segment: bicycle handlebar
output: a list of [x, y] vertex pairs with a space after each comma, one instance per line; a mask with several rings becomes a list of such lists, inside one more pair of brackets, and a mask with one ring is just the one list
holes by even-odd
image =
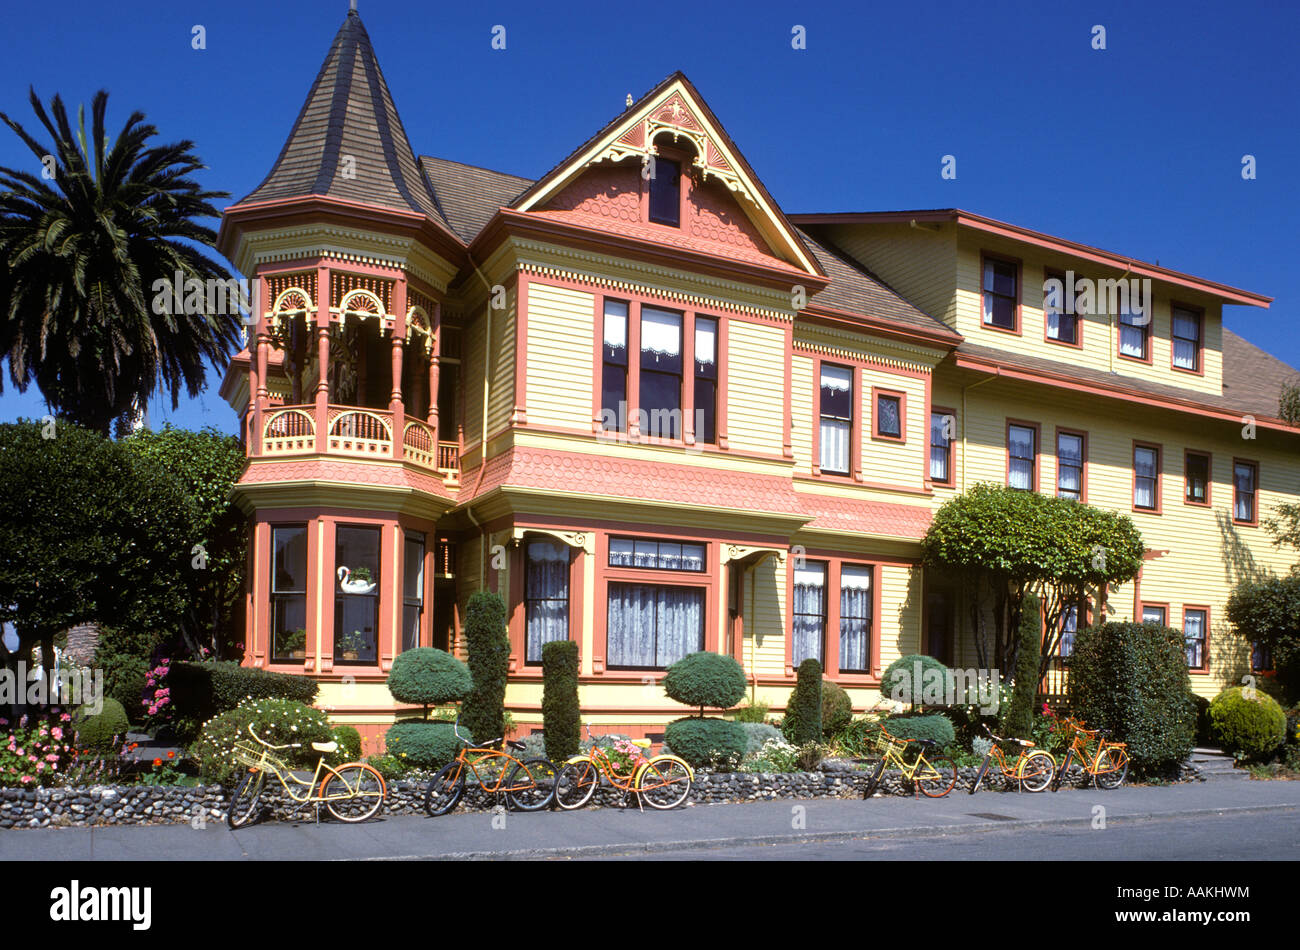
[[263, 739], [256, 734], [251, 723], [246, 727], [250, 734], [257, 742], [270, 749], [276, 750], [292, 748], [301, 748], [301, 743], [294, 743], [282, 745], [278, 745], [272, 744]]
[[458, 740], [465, 744], [468, 748], [491, 748], [502, 742], [504, 737], [499, 738], [486, 743], [476, 743], [465, 737], [460, 734], [458, 729], [459, 721], [459, 714], [453, 724], [453, 731]]

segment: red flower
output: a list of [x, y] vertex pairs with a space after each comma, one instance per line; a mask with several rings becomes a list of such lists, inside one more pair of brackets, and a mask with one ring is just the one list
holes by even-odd
[[167, 754], [167, 759], [173, 759], [175, 756], [175, 750], [169, 750]]
[[153, 761], [153, 765], [156, 769], [162, 765], [162, 758], [155, 758]]

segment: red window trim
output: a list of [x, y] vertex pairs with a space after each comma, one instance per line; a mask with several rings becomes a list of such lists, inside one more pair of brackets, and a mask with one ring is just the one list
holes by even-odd
[[[1189, 375], [1204, 377], [1205, 373], [1205, 363], [1206, 325], [1205, 308], [1170, 300], [1170, 364], [1171, 370]], [[1196, 365], [1194, 369], [1188, 369], [1177, 366], [1174, 362], [1175, 340], [1173, 328], [1173, 312], [1176, 308], [1198, 316], [1198, 342], [1195, 359]]]
[[[858, 362], [827, 359], [818, 356], [813, 358], [813, 409], [810, 468], [813, 476], [831, 481], [855, 483], [861, 480], [862, 413], [862, 364]], [[834, 472], [823, 472], [820, 467], [821, 374], [824, 363], [837, 368], [846, 368], [851, 371], [853, 391], [850, 405], [853, 413], [850, 423], [849, 448], [849, 472], [845, 474]]]
[[508, 632], [511, 645], [509, 671], [512, 677], [524, 679], [541, 678], [542, 668], [540, 663], [530, 664], [527, 659], [526, 601], [527, 543], [534, 540], [548, 540], [569, 550], [568, 640], [581, 642], [580, 629], [582, 612], [581, 583], [585, 566], [585, 550], [567, 544], [562, 540], [540, 530], [533, 532], [526, 528], [525, 533], [512, 553], [510, 563]]
[[1122, 330], [1124, 325], [1118, 312], [1114, 314], [1115, 336], [1115, 348], [1116, 356], [1121, 359], [1149, 366], [1153, 365], [1154, 335], [1154, 306], [1152, 302], [1148, 301], [1149, 310], [1147, 323], [1139, 329], [1144, 330], [1144, 357], [1134, 357], [1122, 352]]
[[[1048, 334], [1048, 314], [1045, 300], [1046, 290], [1044, 286], [1043, 320], [1043, 331], [1044, 341], [1051, 344], [1079, 350], [1083, 350], [1084, 315], [1077, 312], [1073, 313], [1075, 320], [1075, 342], [1070, 342], [1052, 338]], [[1066, 273], [1052, 268], [1044, 267], [1044, 285], [1050, 278], [1058, 278], [1065, 285]], [[1065, 287], [1064, 292], [1068, 294], [1068, 287]]]
[[[982, 329], [1022, 336], [1024, 295], [1023, 284], [1023, 261], [1019, 258], [981, 250], [980, 264], [977, 287], [979, 299], [978, 323]], [[1016, 269], [1016, 293], [1014, 327], [1010, 328], [1001, 327], [984, 321], [984, 294], [983, 279], [986, 261], [995, 261], [1000, 263], [1013, 265]]]
[[[955, 436], [949, 439], [947, 447], [948, 462], [947, 466], [948, 478], [942, 481], [933, 479], [930, 475], [930, 467], [929, 452], [933, 448], [929, 431], [927, 427], [926, 453], [926, 468], [927, 480], [934, 485], [945, 487], [955, 487], [955, 465], [956, 461], [954, 448], [957, 442]], [[956, 411], [946, 407], [932, 406], [930, 412], [931, 417], [936, 414], [950, 417], [954, 419], [954, 429], [957, 416]], [[931, 423], [927, 420], [927, 426]]]
[[1184, 645], [1186, 641], [1186, 616], [1188, 611], [1203, 611], [1205, 616], [1204, 627], [1204, 637], [1202, 653], [1202, 665], [1198, 667], [1188, 667], [1189, 674], [1208, 675], [1210, 671], [1211, 639], [1211, 609], [1209, 605], [1193, 604], [1182, 604], [1181, 629], [1184, 635]]
[[1041, 462], [1042, 454], [1041, 423], [1007, 417], [1005, 421], [1004, 430], [1004, 452], [1006, 465], [1005, 476], [1005, 485], [1010, 488], [1010, 426], [1031, 427], [1035, 431], [1032, 485], [1029, 490], [1035, 492], [1039, 491], [1041, 484]]
[[[1133, 440], [1130, 456], [1131, 480], [1131, 489], [1130, 496], [1131, 510], [1138, 513], [1160, 515], [1163, 511], [1163, 447], [1161, 443], [1148, 442], [1140, 440]], [[1136, 501], [1136, 452], [1138, 448], [1145, 448], [1154, 449], [1156, 453], [1155, 494], [1155, 508], [1146, 508], [1137, 506]]]
[[1169, 602], [1141, 601], [1139, 604], [1139, 612], [1135, 620], [1138, 624], [1142, 622], [1142, 614], [1148, 607], [1162, 609], [1164, 616], [1164, 626], [1168, 626], [1170, 618], [1171, 606]]
[[[805, 552], [805, 562], [825, 563], [827, 569], [826, 612], [823, 675], [838, 683], [851, 686], [878, 686], [882, 671], [881, 660], [881, 592], [883, 567], [894, 562], [889, 560], [826, 553], [821, 551]], [[866, 673], [855, 671], [844, 672], [839, 669], [839, 635], [841, 572], [845, 564], [870, 568], [872, 573], [872, 616], [868, 659], [870, 670]], [[797, 671], [793, 664], [793, 618], [795, 558], [790, 556], [787, 560], [786, 585], [786, 603], [790, 605], [789, 619], [785, 626], [785, 672], [788, 680], [793, 680]]]
[[1058, 497], [1062, 497], [1060, 490], [1060, 436], [1065, 435], [1079, 436], [1082, 442], [1081, 453], [1080, 496], [1078, 500], [1086, 505], [1088, 496], [1089, 442], [1087, 430], [1056, 426], [1053, 450], [1056, 468], [1054, 488], [1054, 494]]
[[[1187, 448], [1184, 453], [1183, 503], [1189, 506], [1201, 508], [1212, 508], [1213, 462], [1212, 452]], [[1203, 457], [1207, 460], [1206, 469], [1206, 500], [1202, 502], [1189, 500], [1187, 492], [1188, 484], [1188, 458], [1193, 455]]]
[[[873, 439], [898, 444], [905, 444], [907, 440], [907, 395], [904, 391], [878, 387], [873, 385], [871, 398]], [[881, 396], [898, 399], [899, 405], [899, 426], [900, 434], [896, 436], [889, 435], [881, 432], [879, 428], [879, 400]]]
[[[1242, 526], [1257, 527], [1259, 523], [1261, 486], [1260, 481], [1260, 467], [1257, 460], [1239, 457], [1233, 457], [1231, 477], [1232, 491], [1232, 519], [1234, 525]], [[1237, 490], [1236, 479], [1236, 469], [1239, 464], [1252, 466], [1254, 471], [1254, 501], [1251, 520], [1239, 520], [1236, 515]]]

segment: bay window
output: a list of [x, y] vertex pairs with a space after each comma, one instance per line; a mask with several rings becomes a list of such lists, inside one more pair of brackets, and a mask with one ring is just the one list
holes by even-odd
[[420, 647], [424, 600], [424, 566], [426, 547], [426, 536], [422, 533], [407, 532], [404, 538], [403, 608], [402, 621], [402, 651]]
[[852, 438], [853, 408], [853, 369], [824, 363], [821, 367], [820, 381], [819, 465], [822, 472], [844, 475], [850, 474], [850, 459]]
[[601, 405], [602, 425], [603, 430], [625, 432], [627, 427], [628, 385], [628, 319], [629, 305], [624, 301], [606, 300], [604, 304], [602, 353]]
[[873, 599], [872, 586], [872, 570], [869, 566], [844, 564], [840, 573], [839, 658], [839, 671], [869, 673]]
[[526, 642], [525, 663], [534, 665], [542, 663], [542, 646], [549, 642], [569, 639], [569, 583], [570, 553], [568, 547], [552, 540], [529, 540], [525, 546], [525, 568], [524, 589]]
[[816, 659], [825, 667], [824, 649], [826, 620], [826, 596], [827, 564], [820, 562], [809, 562], [794, 569], [794, 589], [792, 645], [792, 665], [797, 668], [805, 659]]
[[718, 321], [712, 318], [696, 317], [694, 337], [694, 372], [695, 380], [694, 391], [695, 437], [698, 442], [715, 443], [717, 439], [718, 362], [717, 357], [718, 335]]
[[335, 573], [335, 600], [334, 659], [336, 663], [376, 663], [378, 658], [378, 633], [381, 529], [377, 527], [339, 525], [336, 530]]
[[289, 660], [305, 657], [306, 637], [307, 530], [305, 525], [272, 527], [272, 563], [270, 593], [271, 633], [271, 655], [273, 660]]
[[682, 353], [683, 317], [681, 313], [643, 306], [641, 310], [640, 333], [641, 338], [639, 410], [647, 421], [644, 433], [653, 437], [679, 439], [682, 435], [681, 421], [683, 372]]
[[607, 667], [611, 669], [663, 669], [688, 654], [704, 650], [706, 603], [705, 579], [699, 576], [707, 573], [706, 544], [630, 537], [611, 537], [609, 543], [608, 564], [611, 570], [607, 587]]

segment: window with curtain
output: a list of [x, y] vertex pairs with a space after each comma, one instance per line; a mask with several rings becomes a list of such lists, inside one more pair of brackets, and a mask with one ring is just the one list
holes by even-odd
[[878, 393], [876, 400], [876, 434], [881, 437], [898, 439], [902, 439], [902, 397]]
[[339, 526], [336, 530], [334, 659], [336, 663], [357, 663], [374, 664], [378, 658], [378, 627], [380, 576], [379, 568], [381, 531], [379, 527]]
[[1015, 263], [986, 258], [983, 267], [983, 323], [987, 325], [1009, 330], [1016, 330], [1019, 294], [1018, 289], [1018, 267]]
[[[1047, 270], [1044, 291], [1044, 309], [1046, 317], [1046, 335], [1049, 340], [1074, 345], [1078, 343], [1079, 319], [1072, 296], [1066, 283], [1066, 274]], [[1046, 286], [1046, 280], [1060, 280], [1061, 288], [1059, 293], [1052, 292]]]
[[717, 443], [718, 355], [717, 351], [718, 323], [715, 319], [696, 316], [694, 323], [694, 389], [695, 437], [698, 442]]
[[681, 439], [682, 377], [683, 371], [682, 348], [683, 314], [642, 306], [640, 327], [641, 335], [639, 410], [646, 420], [645, 434], [661, 438]]
[[1173, 306], [1171, 332], [1173, 344], [1173, 365], [1178, 368], [1197, 372], [1201, 369], [1199, 364], [1201, 344], [1201, 321], [1199, 313]]
[[1184, 609], [1184, 635], [1186, 656], [1188, 667], [1192, 669], [1201, 669], [1205, 667], [1206, 625], [1207, 618], [1205, 610], [1197, 609]]
[[1081, 500], [1083, 491], [1084, 439], [1081, 434], [1057, 432], [1057, 496]]
[[861, 672], [865, 673], [870, 671], [870, 648], [872, 621], [872, 568], [864, 565], [842, 564], [840, 573], [839, 666], [840, 671]]
[[1029, 491], [1035, 490], [1035, 465], [1037, 448], [1036, 444], [1037, 432], [1033, 427], [1013, 424], [1008, 427], [1009, 478], [1009, 486], [1014, 489]]
[[1129, 307], [1122, 305], [1118, 316], [1119, 332], [1119, 348], [1122, 355], [1142, 360], [1148, 359], [1150, 320], [1149, 315], [1132, 313]]
[[1198, 453], [1187, 453], [1185, 464], [1185, 502], [1204, 505], [1208, 503], [1208, 489], [1210, 473], [1210, 456]]
[[628, 392], [628, 303], [607, 299], [604, 304], [602, 361], [602, 427], [607, 431], [626, 431]]
[[1142, 623], [1153, 623], [1161, 626], [1165, 626], [1167, 622], [1167, 616], [1166, 607], [1155, 605], [1143, 605], [1142, 610]]
[[1134, 497], [1133, 504], [1136, 509], [1156, 510], [1159, 505], [1159, 449], [1147, 446], [1134, 446]]
[[1059, 645], [1059, 655], [1064, 658], [1072, 655], [1078, 628], [1079, 609], [1077, 605], [1066, 608], [1063, 612], [1061, 618], [1061, 635]]
[[1257, 467], [1254, 463], [1234, 461], [1234, 517], [1236, 521], [1253, 523], [1256, 519]]
[[946, 483], [952, 481], [952, 458], [951, 447], [952, 415], [940, 412], [932, 412], [930, 419], [930, 476], [932, 481]]
[[424, 600], [424, 564], [426, 548], [425, 534], [406, 532], [404, 539], [402, 643], [402, 651], [418, 648], [421, 642], [420, 632], [422, 623]]
[[663, 669], [690, 653], [701, 651], [704, 647], [705, 588], [610, 581], [608, 585], [607, 651], [606, 664], [610, 669]]
[[675, 227], [680, 226], [680, 183], [681, 170], [678, 162], [657, 156], [651, 158], [653, 172], [649, 180], [649, 221]]
[[817, 659], [825, 667], [824, 647], [826, 620], [826, 586], [827, 564], [816, 562], [795, 568], [793, 595], [792, 663], [796, 667], [807, 658]]
[[542, 663], [542, 646], [549, 642], [569, 639], [569, 594], [570, 552], [568, 547], [554, 540], [529, 540], [525, 547], [525, 617], [526, 639], [525, 662], [534, 665]]
[[1274, 670], [1274, 661], [1271, 649], [1260, 641], [1252, 641], [1251, 664], [1252, 672], [1269, 672]]
[[706, 570], [705, 555], [705, 544], [674, 542], [638, 538], [614, 537], [610, 539], [609, 562], [610, 567], [630, 567], [642, 569], [675, 570], [702, 572]]
[[851, 434], [853, 415], [853, 369], [846, 367], [822, 364], [820, 378], [820, 395], [819, 462], [821, 471], [834, 474], [848, 475], [850, 471]]
[[305, 654], [306, 640], [307, 529], [305, 525], [272, 527], [272, 552], [273, 560], [271, 576], [270, 607], [272, 628], [271, 649], [273, 659], [280, 660], [298, 659]]

